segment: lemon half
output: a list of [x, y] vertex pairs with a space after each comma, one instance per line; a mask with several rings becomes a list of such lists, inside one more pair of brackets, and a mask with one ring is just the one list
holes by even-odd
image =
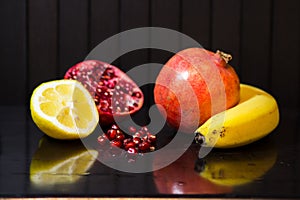
[[58, 139], [74, 139], [83, 138], [91, 134], [96, 127], [99, 121], [99, 117], [97, 109], [93, 99], [89, 92], [84, 87], [81, 83], [75, 80], [57, 80], [43, 83], [34, 90], [30, 102], [30, 107], [32, 118], [36, 125], [46, 134], [51, 137]]

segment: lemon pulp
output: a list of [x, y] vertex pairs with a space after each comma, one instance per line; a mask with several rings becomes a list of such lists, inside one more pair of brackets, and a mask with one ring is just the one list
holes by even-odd
[[99, 119], [98, 113], [93, 98], [80, 82], [73, 80], [57, 80], [44, 83], [38, 86], [34, 91], [31, 98], [30, 105], [31, 113], [33, 120], [42, 131], [51, 137], [59, 139], [74, 139], [86, 137], [95, 129]]

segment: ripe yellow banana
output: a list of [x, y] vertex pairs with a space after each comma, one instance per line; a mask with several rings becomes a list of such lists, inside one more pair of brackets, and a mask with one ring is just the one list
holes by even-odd
[[276, 128], [279, 122], [279, 112], [277, 102], [271, 95], [264, 91], [255, 87], [241, 83], [240, 88], [240, 102], [235, 106], [223, 112], [217, 114], [213, 116], [202, 125], [195, 131], [196, 135], [195, 139], [200, 142], [201, 140], [203, 146], [221, 148], [229, 148], [241, 146], [254, 142], [264, 137]]

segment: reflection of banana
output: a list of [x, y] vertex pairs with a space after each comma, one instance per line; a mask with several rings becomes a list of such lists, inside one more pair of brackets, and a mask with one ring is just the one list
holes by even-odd
[[221, 185], [232, 186], [236, 186], [252, 182], [260, 178], [269, 170], [270, 170], [275, 163], [277, 158], [277, 152], [275, 147], [271, 144], [259, 143], [247, 148], [242, 150], [235, 149], [230, 151], [220, 152], [212, 152], [206, 157], [201, 160], [204, 165], [197, 168], [202, 168], [202, 172], [200, 172], [200, 176], [214, 183]]
[[98, 152], [94, 150], [88, 150], [84, 147], [80, 141], [61, 141], [52, 139], [48, 137], [44, 136], [39, 143], [39, 147], [33, 156], [30, 167], [30, 179], [32, 183], [42, 186], [54, 184], [58, 184], [73, 183], [77, 181], [81, 176], [86, 174], [88, 170], [92, 165], [94, 163], [97, 156]]
[[275, 129], [279, 122], [279, 110], [275, 99], [269, 94], [264, 91], [252, 86], [241, 84], [240, 99], [239, 104], [223, 112], [214, 115], [196, 130], [197, 135], [195, 140], [205, 140], [203, 146], [206, 146], [220, 148], [227, 148], [236, 147], [248, 144], [260, 139], [268, 134]]

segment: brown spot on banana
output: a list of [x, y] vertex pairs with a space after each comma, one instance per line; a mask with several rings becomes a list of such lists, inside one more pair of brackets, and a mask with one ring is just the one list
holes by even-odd
[[223, 126], [220, 132], [220, 136], [221, 138], [225, 137], [225, 134], [226, 130]]

